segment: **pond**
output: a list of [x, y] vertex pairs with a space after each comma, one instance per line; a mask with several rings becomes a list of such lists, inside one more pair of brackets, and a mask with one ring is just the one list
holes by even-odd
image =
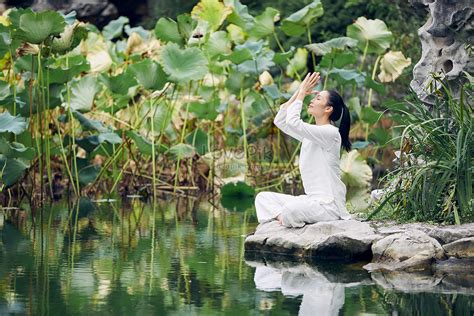
[[257, 224], [253, 207], [241, 212], [230, 212], [221, 208], [218, 201], [190, 197], [159, 200], [153, 204], [134, 199], [123, 201], [92, 201], [83, 199], [69, 207], [66, 202], [57, 203], [41, 210], [30, 210], [26, 205], [21, 209], [5, 209], [0, 212], [0, 315], [47, 314], [162, 315], [254, 315], [258, 314], [299, 315], [471, 315], [474, 311], [474, 298], [471, 290], [462, 287], [440, 290], [433, 286], [431, 291], [418, 290], [414, 287], [397, 286], [410, 280], [409, 274], [400, 280], [378, 280], [361, 268], [364, 263], [346, 264], [293, 262], [279, 258], [270, 261], [245, 255], [243, 244], [246, 234], [254, 231]]

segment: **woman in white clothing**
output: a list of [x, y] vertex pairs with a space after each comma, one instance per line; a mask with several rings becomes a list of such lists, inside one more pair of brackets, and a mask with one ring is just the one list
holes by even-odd
[[308, 223], [351, 218], [345, 207], [346, 188], [340, 177], [340, 153], [341, 147], [348, 151], [352, 148], [349, 140], [350, 114], [340, 95], [335, 91], [328, 91], [314, 92], [314, 96], [308, 107], [308, 113], [315, 118], [315, 124], [306, 123], [301, 120], [300, 113], [305, 96], [313, 93], [313, 89], [319, 80], [319, 73], [308, 73], [299, 88], [291, 98], [281, 106], [274, 120], [274, 124], [285, 133], [302, 142], [299, 160], [299, 166], [305, 194], [296, 196], [274, 192], [264, 191], [257, 194], [255, 202], [257, 216], [260, 223], [277, 219], [283, 225], [289, 227], [301, 227]]

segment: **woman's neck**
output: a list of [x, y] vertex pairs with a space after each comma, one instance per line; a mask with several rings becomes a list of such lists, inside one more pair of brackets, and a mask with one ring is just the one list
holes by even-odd
[[325, 125], [330, 124], [330, 121], [328, 117], [324, 117], [318, 118], [315, 117], [315, 125]]

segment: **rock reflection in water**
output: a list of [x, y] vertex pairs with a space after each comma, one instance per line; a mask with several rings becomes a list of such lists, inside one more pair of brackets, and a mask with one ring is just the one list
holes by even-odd
[[258, 290], [270, 292], [271, 291], [280, 291], [283, 295], [291, 297], [302, 296], [302, 300], [299, 310], [299, 315], [334, 315], [338, 315], [344, 304], [346, 287], [357, 286], [371, 283], [369, 275], [352, 274], [351, 280], [344, 276], [342, 269], [340, 277], [335, 273], [328, 270], [322, 266], [316, 266], [305, 263], [298, 264], [289, 262], [283, 263], [272, 263], [246, 260], [247, 264], [256, 268], [254, 278], [255, 285]]

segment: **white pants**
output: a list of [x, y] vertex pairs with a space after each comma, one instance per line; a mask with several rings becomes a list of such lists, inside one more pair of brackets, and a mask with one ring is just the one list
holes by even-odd
[[321, 221], [328, 221], [341, 219], [341, 213], [334, 201], [330, 202], [323, 202], [316, 198], [309, 195], [301, 195], [295, 196], [281, 193], [266, 191], [258, 193], [255, 200], [255, 204], [258, 222], [262, 223], [273, 220], [281, 214], [283, 225], [289, 227], [301, 227], [308, 223], [313, 223]]

